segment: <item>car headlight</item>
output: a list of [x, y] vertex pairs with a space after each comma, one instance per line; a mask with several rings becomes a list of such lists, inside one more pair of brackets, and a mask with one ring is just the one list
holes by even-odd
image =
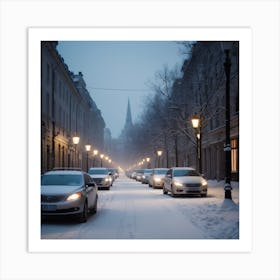
[[78, 193], [74, 193], [68, 196], [66, 200], [68, 201], [80, 199], [81, 197], [81, 193], [80, 192]]
[[207, 186], [207, 181], [205, 180], [202, 181], [202, 186]]
[[180, 182], [175, 181], [174, 184], [175, 186], [179, 187], [183, 187], [183, 184]]

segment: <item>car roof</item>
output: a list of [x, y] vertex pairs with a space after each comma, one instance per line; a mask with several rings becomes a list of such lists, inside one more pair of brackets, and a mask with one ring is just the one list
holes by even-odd
[[102, 167], [92, 167], [88, 169], [93, 169], [104, 170], [108, 170], [108, 168]]
[[154, 170], [168, 170], [170, 168], [154, 168]]
[[173, 167], [170, 169], [177, 170], [196, 170], [194, 168], [190, 167]]
[[45, 172], [43, 175], [49, 175], [60, 174], [75, 175], [82, 175], [84, 172], [80, 170], [63, 169], [56, 169], [58, 170], [53, 170]]

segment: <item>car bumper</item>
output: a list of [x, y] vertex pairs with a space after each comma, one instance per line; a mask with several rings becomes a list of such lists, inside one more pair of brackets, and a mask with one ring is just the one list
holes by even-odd
[[173, 192], [175, 194], [180, 195], [178, 194], [193, 195], [206, 195], [207, 193], [207, 188], [203, 187], [194, 187], [196, 188], [190, 187], [174, 187]]
[[110, 188], [111, 184], [111, 182], [105, 182], [97, 184], [99, 190], [100, 189], [106, 189]]
[[41, 215], [47, 216], [66, 215], [73, 215], [82, 213], [83, 211], [84, 204], [83, 201], [79, 200], [77, 201], [68, 201], [53, 203], [48, 203], [42, 202], [41, 205]]
[[163, 181], [156, 181], [158, 182], [153, 182], [153, 185], [151, 185], [155, 188], [163, 188], [163, 183], [164, 185]]

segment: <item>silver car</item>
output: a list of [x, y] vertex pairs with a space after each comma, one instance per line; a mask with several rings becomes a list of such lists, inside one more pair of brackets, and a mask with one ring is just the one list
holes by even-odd
[[163, 188], [164, 180], [165, 175], [168, 170], [168, 168], [154, 168], [151, 173], [149, 177], [149, 187], [158, 188]]
[[99, 167], [101, 168], [90, 168], [88, 172], [90, 176], [95, 182], [97, 185], [99, 189], [105, 189], [110, 190], [110, 188], [113, 184], [113, 180], [112, 175], [107, 168]]
[[194, 195], [199, 195], [203, 197], [207, 197], [207, 182], [195, 169], [188, 167], [176, 167], [168, 170], [165, 176], [164, 181], [163, 190], [163, 194], [168, 194], [168, 192], [171, 192], [172, 196], [179, 195], [187, 194]]
[[55, 170], [44, 173], [41, 177], [41, 216], [68, 216], [73, 215], [78, 217], [80, 222], [86, 222], [88, 217], [88, 212], [96, 213], [97, 209], [97, 203], [98, 199], [97, 186], [88, 174], [79, 170], [69, 170], [64, 169], [60, 170]]

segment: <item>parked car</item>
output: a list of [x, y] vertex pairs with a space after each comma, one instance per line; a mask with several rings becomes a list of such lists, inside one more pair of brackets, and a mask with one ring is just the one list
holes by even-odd
[[109, 190], [113, 183], [113, 180], [112, 175], [107, 168], [102, 168], [102, 167], [100, 168], [90, 168], [88, 174], [89, 172], [90, 177], [94, 180], [97, 185], [99, 189], [105, 189]]
[[151, 173], [149, 177], [149, 187], [158, 188], [162, 188], [163, 186], [164, 179], [165, 175], [168, 170], [168, 168], [154, 168]]
[[144, 174], [144, 169], [138, 169], [136, 172], [136, 179], [135, 177], [136, 181], [141, 182], [143, 174]]
[[172, 196], [179, 195], [187, 194], [194, 195], [199, 195], [203, 197], [207, 197], [207, 180], [202, 177], [195, 169], [188, 167], [176, 167], [168, 170], [165, 176], [164, 181], [163, 190], [163, 194], [168, 194], [166, 193], [171, 192]]
[[152, 169], [144, 169], [144, 172], [141, 179], [142, 184], [148, 184], [150, 175], [152, 173]]
[[97, 209], [98, 193], [98, 187], [88, 174], [80, 170], [58, 169], [56, 170], [48, 171], [41, 176], [41, 216], [66, 216], [73, 215], [78, 217], [81, 222], [87, 222], [88, 212], [96, 213]]
[[111, 174], [112, 174], [113, 180], [114, 182], [119, 176], [119, 174], [117, 169], [115, 168], [112, 168], [108, 169]]

